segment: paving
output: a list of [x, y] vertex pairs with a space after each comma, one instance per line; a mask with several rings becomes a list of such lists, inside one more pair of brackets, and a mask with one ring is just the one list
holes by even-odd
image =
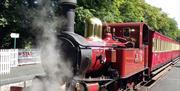
[[22, 82], [27, 80], [31, 80], [34, 76], [39, 75], [45, 75], [44, 71], [41, 65], [42, 64], [31, 64], [33, 65], [28, 65], [20, 66], [12, 68], [11, 69], [11, 70], [10, 74], [2, 75], [0, 75], [0, 86], [13, 83]]
[[164, 76], [158, 81], [157, 81], [153, 87], [148, 90], [151, 91], [180, 91], [180, 58], [179, 61], [173, 66], [171, 70], [167, 72], [165, 76]]

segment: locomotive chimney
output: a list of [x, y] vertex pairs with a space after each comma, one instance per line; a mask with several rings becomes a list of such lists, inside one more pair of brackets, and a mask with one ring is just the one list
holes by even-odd
[[67, 22], [64, 28], [65, 28], [64, 31], [69, 32], [74, 32], [74, 25], [75, 11], [76, 6], [77, 2], [76, 0], [60, 0], [60, 2], [62, 9], [63, 16], [67, 19]]

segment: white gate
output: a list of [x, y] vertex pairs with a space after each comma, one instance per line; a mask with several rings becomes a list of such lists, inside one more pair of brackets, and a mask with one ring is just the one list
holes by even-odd
[[0, 49], [0, 74], [6, 74], [10, 73], [10, 68], [12, 67], [16, 67], [18, 64], [18, 49]]

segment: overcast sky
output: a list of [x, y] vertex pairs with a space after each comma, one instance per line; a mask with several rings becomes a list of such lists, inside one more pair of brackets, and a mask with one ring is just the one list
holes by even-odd
[[146, 2], [152, 5], [162, 9], [163, 11], [167, 13], [169, 17], [173, 18], [177, 21], [179, 29], [180, 27], [180, 0], [145, 0]]

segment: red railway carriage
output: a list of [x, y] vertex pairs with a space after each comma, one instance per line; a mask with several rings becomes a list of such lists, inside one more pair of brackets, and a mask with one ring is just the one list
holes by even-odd
[[149, 67], [151, 70], [152, 71], [169, 62], [173, 59], [174, 59], [180, 55], [180, 46], [179, 42], [174, 41], [174, 40], [159, 33], [154, 31], [151, 31], [151, 35], [150, 36], [152, 37], [150, 37], [152, 41], [149, 55], [150, 56]]

